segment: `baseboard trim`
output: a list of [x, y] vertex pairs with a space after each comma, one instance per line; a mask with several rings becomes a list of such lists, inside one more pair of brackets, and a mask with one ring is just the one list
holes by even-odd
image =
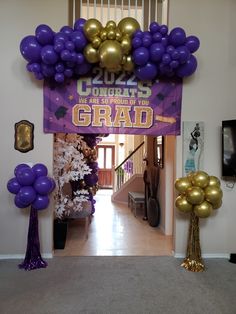
[[[0, 260], [9, 259], [24, 259], [25, 257], [25, 255], [23, 254], [0, 254]], [[45, 254], [41, 254], [43, 258], [49, 259], [53, 258], [53, 254], [51, 253], [43, 253]]]
[[[219, 258], [228, 259], [230, 258], [230, 254], [221, 253], [217, 254], [209, 254], [205, 253], [207, 254], [202, 254], [202, 258]], [[187, 256], [184, 254], [178, 253], [174, 253], [173, 251], [173, 256], [176, 258], [184, 258]]]

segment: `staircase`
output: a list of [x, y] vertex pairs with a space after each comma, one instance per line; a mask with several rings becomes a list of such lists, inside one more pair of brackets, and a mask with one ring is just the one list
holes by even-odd
[[139, 192], [144, 192], [144, 186], [143, 175], [144, 169], [143, 158], [144, 158], [143, 154], [143, 150], [144, 142], [143, 142], [135, 148], [133, 152], [130, 153], [128, 157], [125, 158], [123, 162], [118, 165], [114, 170], [114, 192], [112, 196], [112, 201], [122, 203], [128, 203], [128, 192], [132, 191]]

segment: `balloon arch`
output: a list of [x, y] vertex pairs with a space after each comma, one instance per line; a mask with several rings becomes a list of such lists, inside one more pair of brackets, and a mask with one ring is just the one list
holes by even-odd
[[193, 74], [197, 67], [197, 60], [193, 53], [197, 51], [200, 45], [199, 39], [195, 35], [186, 36], [186, 32], [183, 28], [179, 27], [174, 28], [169, 32], [167, 25], [160, 25], [156, 22], [150, 23], [148, 31], [142, 31], [137, 20], [131, 17], [126, 17], [117, 24], [113, 21], [108, 21], [105, 27], [96, 19], [90, 19], [86, 20], [81, 18], [76, 21], [73, 28], [69, 26], [63, 26], [59, 32], [54, 32], [48, 25], [42, 24], [37, 26], [35, 30], [35, 35], [30, 35], [23, 38], [20, 44], [20, 50], [22, 55], [28, 62], [26, 67], [28, 71], [33, 73], [36, 79], [40, 80], [45, 79], [51, 79], [58, 83], [63, 83], [66, 79], [74, 77], [75, 78], [89, 74], [91, 70], [94, 66], [99, 66], [106, 69], [109, 72], [119, 73], [121, 71], [133, 72], [138, 79], [143, 80], [152, 80], [163, 77], [171, 78], [176, 76], [181, 78], [189, 76]]

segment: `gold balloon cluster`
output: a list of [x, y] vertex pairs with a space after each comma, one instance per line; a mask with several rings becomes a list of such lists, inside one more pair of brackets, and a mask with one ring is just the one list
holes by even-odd
[[222, 204], [222, 198], [223, 194], [220, 185], [220, 181], [217, 177], [213, 176], [209, 176], [206, 172], [202, 171], [195, 171], [197, 172], [192, 172], [185, 177], [180, 178], [175, 181], [175, 188], [180, 194], [175, 201], [175, 206], [182, 212], [187, 213], [193, 211], [197, 217], [202, 218], [206, 218], [210, 216], [214, 209], [220, 208]]
[[83, 155], [85, 156], [85, 160], [88, 162], [92, 162], [97, 160], [97, 153], [96, 149], [86, 148], [84, 149], [83, 150]]
[[118, 72], [122, 70], [129, 71], [129, 72], [133, 71], [134, 65], [132, 61], [131, 54], [131, 50], [132, 46], [131, 41], [132, 34], [137, 30], [140, 29], [140, 26], [136, 19], [130, 17], [126, 17], [119, 22], [117, 26], [113, 20], [108, 21], [104, 29], [102, 25], [97, 19], [88, 19], [84, 26], [84, 32], [86, 37], [90, 43], [85, 47], [84, 51], [84, 55], [86, 59], [89, 63], [100, 63], [100, 67], [105, 68], [109, 72]]

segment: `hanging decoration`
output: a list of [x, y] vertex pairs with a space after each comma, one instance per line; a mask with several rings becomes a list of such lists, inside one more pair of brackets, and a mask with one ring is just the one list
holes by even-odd
[[28, 239], [26, 253], [24, 261], [18, 267], [26, 270], [30, 270], [47, 267], [47, 263], [42, 258], [40, 252], [40, 246], [38, 228], [38, 211], [48, 208], [49, 203], [49, 199], [48, 195], [55, 189], [55, 183], [53, 179], [47, 176], [48, 172], [47, 167], [43, 164], [34, 164], [32, 168], [26, 164], [19, 164], [14, 171], [15, 176], [8, 181], [7, 188], [9, 192], [15, 194], [14, 202], [17, 208], [25, 208], [31, 205], [28, 235]]
[[93, 67], [98, 65], [108, 71], [117, 73], [121, 71], [133, 72], [139, 80], [152, 80], [162, 77], [178, 77], [182, 78], [192, 75], [195, 71], [197, 67], [197, 60], [193, 53], [197, 51], [200, 45], [199, 39], [193, 35], [187, 36], [185, 30], [180, 27], [173, 28], [169, 33], [167, 25], [160, 25], [156, 22], [152, 22], [149, 27], [149, 31], [141, 31], [139, 23], [133, 17], [126, 17], [117, 24], [113, 21], [108, 21], [105, 27], [96, 19], [90, 19], [86, 20], [81, 18], [76, 21], [73, 28], [64, 25], [59, 32], [54, 32], [48, 25], [42, 24], [38, 25], [35, 30], [35, 34], [24, 37], [20, 44], [20, 51], [22, 55], [28, 62], [26, 67], [28, 71], [33, 73], [36, 79], [40, 80], [45, 79], [51, 79], [58, 83], [62, 83], [68, 78], [78, 78], [88, 74]]
[[188, 270], [195, 272], [203, 271], [205, 267], [201, 257], [201, 253], [199, 233], [199, 218], [206, 218], [210, 216], [214, 210], [220, 208], [222, 204], [222, 198], [223, 194], [220, 185], [220, 180], [214, 176], [210, 176], [203, 171], [190, 172], [186, 177], [179, 178], [175, 182], [175, 188], [180, 194], [175, 201], [175, 205], [178, 209], [180, 211], [184, 213], [190, 213], [190, 222], [188, 238], [186, 257], [181, 265]]

